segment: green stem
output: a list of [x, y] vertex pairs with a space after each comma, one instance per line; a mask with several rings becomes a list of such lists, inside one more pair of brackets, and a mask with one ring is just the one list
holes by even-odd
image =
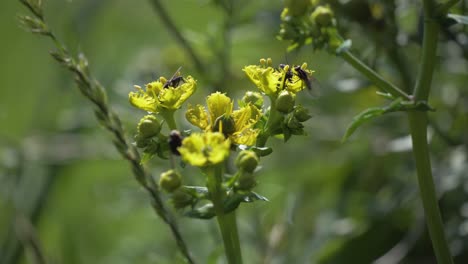
[[367, 77], [371, 81], [383, 92], [389, 93], [395, 97], [401, 97], [407, 100], [411, 100], [410, 96], [391, 83], [386, 80], [376, 72], [366, 65], [356, 57], [352, 53], [348, 51], [343, 51], [345, 52], [340, 53], [341, 57], [345, 60], [357, 70]]
[[277, 124], [281, 121], [282, 115], [281, 113], [276, 110], [275, 111], [276, 98], [274, 98], [270, 97], [271, 104], [270, 108], [269, 115], [267, 122], [265, 125], [263, 130], [257, 139], [256, 144], [257, 147], [263, 147], [265, 146], [267, 141], [272, 134], [272, 128], [277, 127]]
[[420, 193], [425, 213], [426, 224], [427, 224], [438, 264], [449, 264], [453, 263], [444, 233], [443, 224], [438, 204], [435, 187], [431, 170], [431, 164], [429, 155], [429, 151], [427, 143], [427, 116], [426, 112], [415, 111], [415, 112], [408, 112], [413, 147], [413, 151], [416, 167]]
[[235, 211], [230, 213], [225, 213], [223, 204], [227, 193], [223, 189], [222, 184], [223, 166], [222, 164], [214, 167], [207, 168], [206, 172], [207, 176], [207, 186], [210, 193], [216, 215], [217, 220], [221, 233], [224, 245], [225, 253], [229, 264], [242, 264], [242, 257], [237, 227]]
[[161, 115], [164, 119], [168, 126], [170, 130], [176, 130], [177, 128], [177, 126], [174, 117], [174, 111], [168, 110], [166, 111], [161, 111]]
[[[443, 223], [439, 207], [433, 179], [428, 145], [427, 140], [427, 125], [428, 121], [427, 112], [414, 111], [416, 112], [408, 112], [409, 122], [413, 147], [413, 152], [417, 173], [420, 195], [425, 213], [426, 222], [438, 264], [452, 264], [453, 262], [445, 235]], [[414, 101], [427, 101], [429, 96], [435, 63], [439, 30], [439, 26], [436, 20], [435, 3], [433, 0], [424, 0], [424, 35], [423, 39], [421, 64], [414, 91]]]

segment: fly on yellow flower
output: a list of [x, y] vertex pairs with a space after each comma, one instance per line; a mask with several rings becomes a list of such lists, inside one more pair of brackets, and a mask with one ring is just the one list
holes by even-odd
[[182, 146], [178, 148], [178, 152], [179, 151], [183, 160], [193, 166], [202, 167], [213, 165], [223, 162], [229, 155], [230, 151], [230, 140], [225, 138], [224, 134], [217, 132], [212, 132], [208, 131], [203, 133], [194, 133], [187, 137], [182, 141]]
[[146, 92], [139, 86], [135, 85], [136, 90], [138, 91], [129, 93], [129, 100], [132, 105], [138, 108], [149, 112], [156, 113], [163, 111], [174, 111], [180, 108], [183, 103], [193, 94], [196, 88], [196, 81], [190, 76], [183, 78], [179, 76], [176, 82], [174, 78], [168, 80], [162, 76], [160, 79], [147, 84], [146, 85]]
[[252, 145], [255, 143], [259, 130], [253, 128], [254, 126], [260, 118], [261, 114], [256, 106], [248, 104], [233, 111], [233, 102], [229, 97], [224, 94], [219, 92], [215, 92], [208, 96], [206, 102], [207, 102], [208, 112], [203, 105], [190, 106], [186, 114], [187, 120], [192, 124], [206, 131], [221, 132], [235, 144]]
[[310, 86], [309, 79], [312, 75], [313, 71], [307, 69], [307, 65], [305, 62], [300, 66], [291, 67], [290, 65], [285, 65], [281, 64], [278, 68], [273, 68], [271, 65], [271, 59], [266, 60], [261, 58], [260, 65], [251, 65], [244, 67], [243, 71], [245, 72], [247, 76], [258, 88], [260, 90], [268, 96], [276, 98], [281, 91], [286, 90], [294, 94]]

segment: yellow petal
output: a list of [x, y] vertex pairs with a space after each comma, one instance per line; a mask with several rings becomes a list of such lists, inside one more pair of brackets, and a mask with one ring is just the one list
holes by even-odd
[[204, 141], [202, 135], [198, 133], [194, 133], [187, 137], [182, 141], [182, 146], [177, 149], [180, 153], [183, 160], [187, 162], [194, 166], [203, 166], [207, 163], [207, 159], [201, 150], [204, 146]]
[[254, 106], [250, 104], [246, 106], [234, 111], [232, 115], [234, 119], [235, 123], [235, 130], [237, 131], [241, 131], [247, 128], [249, 128], [253, 126], [259, 119], [261, 115], [260, 111]]
[[190, 104], [187, 111], [185, 115], [187, 120], [192, 124], [204, 130], [208, 128], [209, 124], [208, 116], [206, 112], [206, 110], [204, 106], [198, 104], [194, 107], [193, 108]]
[[237, 132], [230, 136], [230, 138], [233, 142], [234, 144], [251, 146], [255, 144], [259, 131], [258, 129], [253, 129], [249, 128], [242, 131], [238, 132]]
[[130, 92], [129, 95], [129, 101], [133, 106], [146, 111], [151, 112], [157, 112], [157, 108], [156, 107], [157, 103], [156, 98], [143, 91], [141, 87], [137, 86], [134, 87], [139, 91], [135, 92]]
[[207, 132], [205, 133], [193, 133], [188, 137], [183, 140], [182, 146], [178, 149], [181, 154], [183, 160], [194, 166], [200, 167], [217, 164], [225, 160], [229, 156], [230, 148], [230, 141], [225, 139], [224, 135], [220, 133], [216, 132]]
[[214, 92], [216, 93], [213, 93], [207, 97], [207, 104], [210, 115], [211, 124], [213, 125], [213, 124], [217, 118], [223, 115], [229, 116], [230, 115], [232, 111], [233, 103], [231, 99], [227, 96], [225, 94], [218, 92]]

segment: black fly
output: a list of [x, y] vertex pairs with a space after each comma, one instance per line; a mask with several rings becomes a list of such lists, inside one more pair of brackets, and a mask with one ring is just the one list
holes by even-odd
[[178, 75], [180, 70], [183, 67], [179, 67], [172, 77], [168, 80], [167, 81], [163, 86], [163, 88], [174, 87], [176, 87], [180, 85], [180, 82], [185, 82], [182, 76], [176, 76]]

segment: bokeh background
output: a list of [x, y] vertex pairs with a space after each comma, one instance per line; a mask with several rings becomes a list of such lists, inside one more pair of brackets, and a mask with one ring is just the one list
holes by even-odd
[[[398, 113], [387, 115], [365, 125], [346, 143], [341, 143], [341, 138], [353, 116], [367, 108], [386, 104], [368, 81], [339, 58], [307, 47], [287, 54], [288, 43], [277, 40], [282, 1], [233, 1], [233, 12], [228, 14], [210, 0], [161, 1], [179, 30], [201, 59], [204, 67], [201, 71], [163, 23], [150, 1], [99, 0], [50, 0], [45, 3], [46, 17], [51, 27], [73, 53], [82, 52], [88, 57], [92, 73], [106, 87], [111, 104], [123, 120], [130, 138], [135, 132], [135, 126], [144, 113], [130, 107], [127, 97], [134, 84], [142, 85], [161, 75], [170, 76], [181, 65], [183, 74], [191, 74], [199, 80], [197, 93], [190, 102], [202, 103], [206, 95], [218, 89], [237, 99], [253, 87], [241, 70], [244, 65], [256, 64], [260, 58], [272, 57], [274, 63], [308, 64], [314, 71], [320, 96], [302, 93], [298, 100], [315, 116], [306, 123], [307, 136], [292, 138], [286, 145], [280, 140], [270, 140], [274, 153], [263, 160], [256, 190], [270, 201], [242, 205], [238, 212], [241, 240], [245, 263], [435, 263], [419, 198], [406, 116]], [[54, 47], [48, 40], [32, 35], [19, 27], [16, 16], [27, 11], [16, 1], [3, 1], [0, 5], [0, 264], [34, 263], [28, 245], [25, 250], [18, 237], [33, 236], [51, 263], [183, 263], [167, 228], [151, 209], [148, 198], [133, 178], [127, 163], [118, 156], [107, 133], [95, 120], [92, 107], [80, 94], [68, 72], [55, 63], [48, 53]], [[445, 25], [441, 34], [431, 104], [438, 110], [430, 114], [430, 141], [434, 173], [447, 235], [457, 263], [468, 263], [468, 163], [468, 36], [466, 27]], [[356, 0], [352, 1], [331, 1], [343, 34], [353, 40], [353, 51], [384, 76], [407, 90], [412, 87], [419, 63], [421, 32], [420, 1]], [[180, 226], [198, 263], [222, 263], [222, 246], [215, 222], [180, 217]], [[168, 167], [167, 161], [150, 162], [152, 174], [157, 176]], [[468, 1], [462, 1], [453, 11], [465, 15]], [[181, 115], [178, 123], [188, 128]]]

